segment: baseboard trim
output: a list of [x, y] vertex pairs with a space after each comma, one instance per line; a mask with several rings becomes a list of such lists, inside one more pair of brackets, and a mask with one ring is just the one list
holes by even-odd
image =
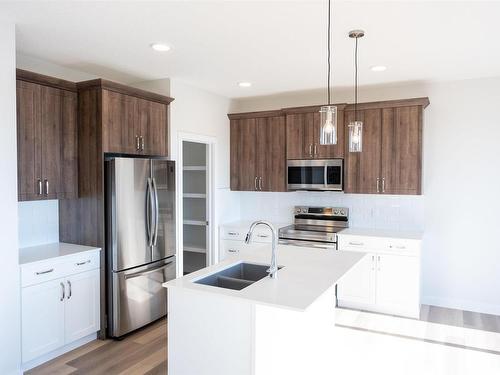
[[422, 296], [421, 301], [422, 304], [454, 309], [494, 315], [500, 315], [500, 305], [479, 303], [472, 301], [437, 297], [435, 296]]
[[37, 358], [22, 364], [22, 372], [27, 371], [42, 364], [77, 348], [97, 339], [97, 332], [89, 335], [48, 353], [41, 356]]

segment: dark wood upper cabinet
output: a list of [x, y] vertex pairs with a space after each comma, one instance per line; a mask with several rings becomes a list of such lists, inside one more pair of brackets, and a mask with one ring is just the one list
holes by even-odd
[[76, 86], [72, 83], [29, 72], [17, 70], [17, 122], [18, 156], [18, 200], [62, 199], [74, 197], [78, 194], [77, 159], [77, 126], [76, 117], [77, 105]]
[[320, 145], [320, 106], [289, 108], [283, 110], [286, 117], [286, 149], [287, 159], [318, 159], [341, 158], [344, 156], [344, 110], [345, 104], [337, 105], [337, 145]]
[[[345, 176], [345, 184], [344, 189], [346, 193], [385, 194], [421, 194], [422, 154], [422, 123], [423, 109], [429, 104], [428, 97], [415, 99], [369, 103], [365, 103], [358, 105], [357, 119], [363, 121], [363, 147], [360, 153], [348, 153], [348, 139], [346, 139]], [[345, 134], [348, 134], [348, 123], [354, 120], [354, 108], [349, 105], [345, 113]]]
[[285, 132], [285, 119], [278, 110], [277, 112], [267, 112], [229, 115], [230, 121], [230, 184], [231, 190], [244, 191], [286, 191], [285, 177], [286, 173]]

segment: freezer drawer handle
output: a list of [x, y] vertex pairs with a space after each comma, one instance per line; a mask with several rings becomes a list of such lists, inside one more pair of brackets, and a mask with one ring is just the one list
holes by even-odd
[[172, 261], [162, 266], [149, 270], [145, 271], [142, 271], [126, 275], [125, 274], [125, 279], [129, 279], [144, 276], [153, 273], [166, 268], [174, 262]]

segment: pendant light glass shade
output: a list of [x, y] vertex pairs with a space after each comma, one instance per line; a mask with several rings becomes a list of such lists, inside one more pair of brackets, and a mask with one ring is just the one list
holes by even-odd
[[355, 121], [348, 124], [349, 131], [349, 152], [361, 152], [362, 150], [362, 144], [363, 126], [363, 122], [361, 121]]
[[337, 144], [337, 106], [322, 106], [320, 110], [320, 145], [333, 145]]

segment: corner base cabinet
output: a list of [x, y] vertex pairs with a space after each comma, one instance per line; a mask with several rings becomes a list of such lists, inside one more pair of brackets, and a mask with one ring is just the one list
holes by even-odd
[[58, 257], [21, 265], [21, 276], [22, 288], [21, 292], [22, 314], [22, 359], [25, 369], [31, 368], [30, 362], [37, 361], [36, 365], [52, 358], [49, 353], [57, 351], [90, 335], [95, 335], [100, 328], [100, 303], [99, 250], [94, 250], [62, 257]]
[[419, 319], [420, 310], [420, 240], [410, 239], [346, 235], [339, 234], [339, 251], [362, 251], [368, 254], [338, 282], [337, 294], [338, 306], [410, 317]]

